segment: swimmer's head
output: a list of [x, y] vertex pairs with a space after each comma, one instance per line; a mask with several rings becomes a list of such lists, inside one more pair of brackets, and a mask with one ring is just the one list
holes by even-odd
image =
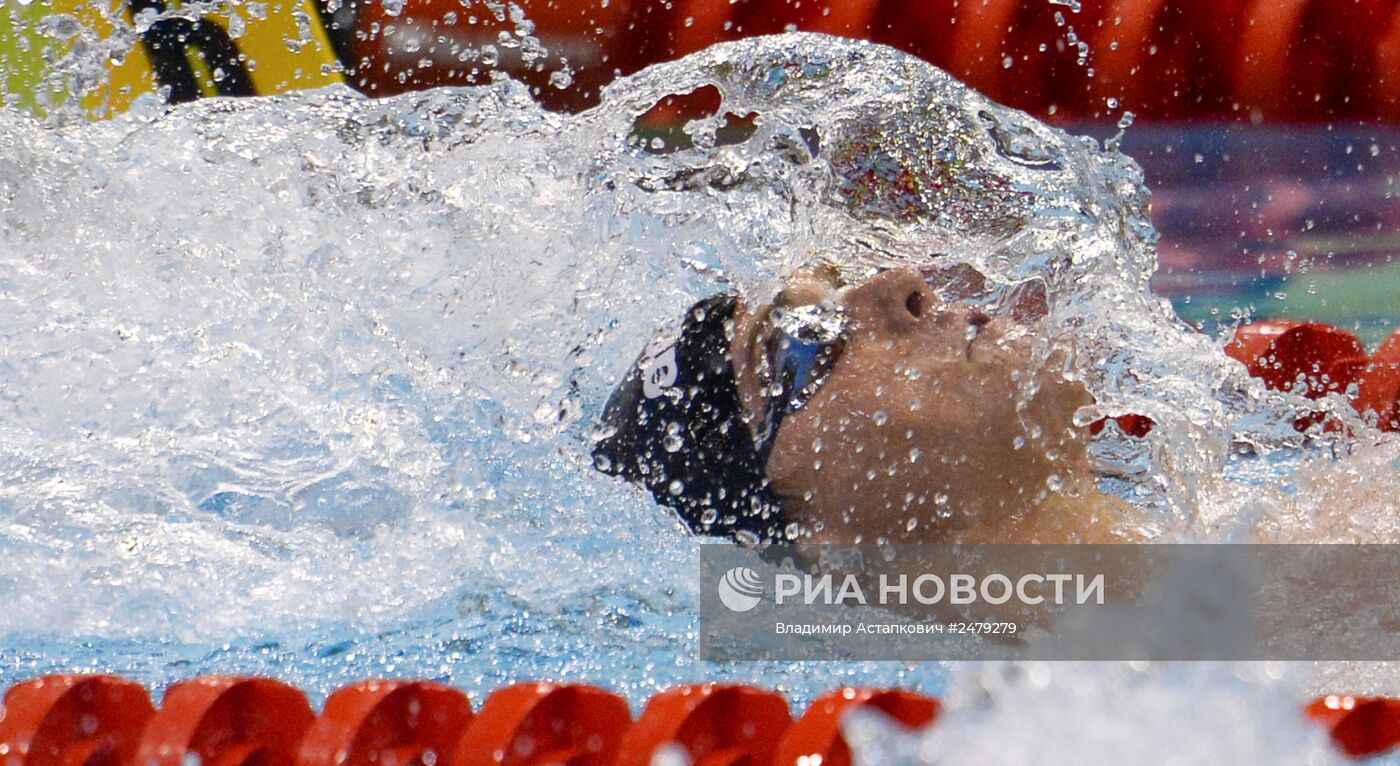
[[732, 354], [733, 316], [739, 299], [727, 293], [698, 302], [687, 311], [678, 327], [662, 332], [646, 346], [630, 373], [609, 399], [602, 418], [602, 435], [593, 452], [596, 467], [647, 487], [659, 503], [675, 510], [692, 530], [705, 534], [728, 535], [752, 541], [783, 539], [786, 533], [779, 502], [770, 490], [736, 387]]
[[[648, 486], [659, 501], [680, 511], [693, 528], [722, 534], [744, 528], [764, 539], [780, 539], [786, 529], [820, 541], [939, 541], [987, 525], [1010, 525], [1049, 493], [1074, 488], [1089, 472], [1072, 414], [1090, 400], [1082, 386], [1066, 381], [1061, 373], [1033, 368], [1028, 328], [965, 305], [943, 302], [918, 274], [908, 269], [887, 270], [856, 286], [843, 287], [834, 272], [821, 268], [798, 271], [772, 303], [751, 307], [728, 295], [700, 303], [687, 316], [676, 344], [653, 343], [610, 402], [604, 419], [612, 433], [598, 445], [599, 465]], [[713, 523], [696, 525], [694, 515]]]
[[734, 355], [738, 388], [754, 433], [763, 434], [772, 388], [765, 388], [763, 368], [772, 364], [771, 344], [765, 343], [775, 308], [792, 312], [795, 306], [820, 305], [843, 312], [846, 321], [839, 356], [802, 405], [786, 414], [777, 428], [764, 470], [788, 520], [818, 541], [949, 541], [971, 532], [979, 539], [1002, 539], [984, 530], [1024, 528], [1025, 516], [1049, 495], [1093, 489], [1081, 430], [1073, 427], [1073, 412], [1092, 401], [1085, 389], [1056, 370], [1036, 366], [1033, 327], [965, 304], [943, 301], [916, 271], [894, 268], [849, 288], [808, 278], [777, 297], [776, 306], [736, 311]]

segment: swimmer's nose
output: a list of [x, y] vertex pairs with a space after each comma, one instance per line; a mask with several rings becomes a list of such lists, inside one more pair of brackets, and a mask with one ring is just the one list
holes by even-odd
[[848, 292], [843, 303], [853, 320], [877, 334], [910, 332], [929, 316], [941, 310], [941, 303], [918, 274], [910, 269], [895, 269], [883, 272]]

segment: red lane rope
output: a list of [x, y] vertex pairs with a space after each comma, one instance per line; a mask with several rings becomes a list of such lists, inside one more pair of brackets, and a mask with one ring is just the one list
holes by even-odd
[[[1268, 388], [1299, 393], [1309, 398], [1318, 399], [1330, 394], [1342, 394], [1349, 400], [1356, 412], [1384, 431], [1400, 431], [1400, 330], [1391, 336], [1374, 354], [1367, 354], [1361, 342], [1354, 334], [1324, 323], [1283, 320], [1270, 320], [1241, 326], [1224, 349], [1227, 355], [1245, 365], [1251, 376], [1261, 379]], [[1301, 431], [1318, 421], [1306, 416], [1297, 423]]]
[[[143, 687], [119, 676], [66, 674], [41, 677], [17, 684], [6, 691], [0, 723], [0, 761], [7, 766], [143, 766], [197, 763], [213, 766], [537, 766], [565, 763], [575, 766], [648, 766], [659, 752], [672, 750], [697, 766], [850, 766], [851, 754], [840, 728], [844, 716], [859, 708], [875, 710], [910, 730], [936, 724], [941, 708], [936, 699], [907, 690], [842, 687], [816, 698], [795, 722], [786, 700], [776, 692], [742, 684], [689, 684], [655, 694], [635, 721], [624, 699], [611, 691], [583, 684], [522, 683], [494, 691], [477, 713], [464, 693], [431, 681], [371, 680], [351, 684], [332, 693], [318, 717], [301, 691], [274, 679], [208, 675], [172, 685], [157, 711]], [[1340, 750], [1352, 756], [1370, 756], [1400, 746], [1400, 699], [1329, 696], [1312, 701], [1302, 713], [1328, 730]]]
[[296, 766], [434, 766], [445, 763], [474, 714], [466, 694], [447, 686], [430, 681], [363, 681], [340, 689], [328, 696], [324, 709], [300, 741]]
[[635, 722], [626, 701], [614, 692], [583, 684], [522, 683], [494, 691], [477, 713], [465, 693], [431, 681], [366, 680], [332, 692], [319, 716], [313, 712], [303, 692], [276, 680], [235, 676], [203, 676], [171, 686], [157, 711], [141, 685], [112, 675], [52, 675], [17, 684], [6, 692], [0, 726], [0, 762], [7, 766], [179, 766], [193, 761], [209, 766], [543, 766], [565, 763], [575, 766], [648, 766], [659, 751], [676, 748], [695, 766], [796, 766], [813, 763], [849, 766], [849, 749], [838, 727], [843, 714], [861, 706], [880, 711], [906, 727], [921, 727], [933, 721], [940, 707], [935, 699], [907, 690], [842, 688], [820, 698], [794, 724], [786, 699], [774, 691], [738, 684], [694, 684], [654, 694]]
[[160, 708], [146, 724], [133, 762], [146, 766], [185, 766], [187, 753], [198, 755], [203, 766], [293, 766], [298, 742], [316, 717], [304, 693], [284, 683], [270, 679], [235, 677], [209, 677], [177, 683], [167, 690]]
[[1400, 701], [1377, 697], [1356, 697], [1332, 695], [1318, 698], [1305, 711], [1309, 717], [1328, 727], [1334, 742], [1347, 754], [1356, 757], [1367, 757], [1385, 752], [1400, 744]]
[[518, 684], [494, 691], [464, 731], [450, 759], [451, 766], [550, 766], [557, 763], [575, 766], [608, 766], [614, 762], [623, 737], [632, 724], [630, 709], [625, 700], [615, 693], [589, 685], [534, 683]]
[[155, 710], [145, 689], [134, 682], [112, 675], [62, 675], [41, 677], [17, 684], [7, 691], [3, 704], [4, 716], [0, 718], [0, 748], [5, 766], [126, 766], [132, 762], [142, 733]]

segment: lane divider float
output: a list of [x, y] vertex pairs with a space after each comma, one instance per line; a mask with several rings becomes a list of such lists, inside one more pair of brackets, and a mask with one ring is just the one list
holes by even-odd
[[694, 684], [663, 691], [650, 699], [639, 719], [624, 735], [615, 763], [619, 766], [650, 764], [666, 749], [678, 748], [692, 766], [741, 766], [771, 763], [778, 740], [792, 723], [787, 701], [775, 692], [742, 685], [718, 684]]
[[921, 729], [931, 724], [937, 716], [941, 707], [936, 699], [900, 689], [885, 690], [845, 688], [829, 692], [815, 699], [800, 719], [788, 729], [779, 742], [772, 762], [773, 766], [852, 766], [852, 754], [839, 727], [845, 716], [853, 710], [862, 708], [877, 710], [908, 729]]
[[[1367, 354], [1363, 344], [1354, 334], [1324, 323], [1283, 320], [1269, 320], [1241, 326], [1224, 349], [1227, 355], [1245, 365], [1250, 375], [1259, 378], [1270, 389], [1294, 392], [1315, 400], [1332, 393], [1344, 394], [1359, 414], [1369, 419], [1374, 418], [1378, 428], [1388, 431], [1400, 431], [1400, 331], [1395, 332], [1374, 354]], [[1299, 419], [1298, 427], [1302, 430], [1319, 421], [1315, 416]]]
[[451, 756], [452, 766], [548, 766], [553, 763], [574, 766], [606, 766], [614, 762], [622, 738], [632, 724], [630, 708], [622, 697], [610, 691], [589, 685], [527, 682], [495, 690], [466, 728]]
[[1306, 708], [1306, 714], [1312, 719], [1328, 727], [1334, 742], [1343, 752], [1354, 757], [1367, 757], [1385, 752], [1400, 744], [1400, 700], [1378, 697], [1360, 697], [1329, 695], [1317, 699]]
[[[1374, 354], [1368, 354], [1356, 334], [1326, 323], [1281, 319], [1242, 324], [1224, 347], [1225, 354], [1245, 366], [1250, 376], [1260, 379], [1268, 389], [1291, 392], [1315, 400], [1334, 394], [1344, 395], [1357, 413], [1383, 431], [1400, 432], [1400, 329], [1391, 335]], [[1124, 434], [1140, 438], [1149, 434], [1156, 423], [1144, 415], [1126, 414], [1112, 418], [1101, 418], [1089, 425], [1091, 435], [1099, 436], [1110, 419], [1114, 420]], [[1324, 420], [1319, 412], [1301, 417], [1294, 424], [1302, 432]], [[1338, 427], [1329, 421], [1327, 429]]]
[[[0, 766], [283, 766], [545, 766], [650, 766], [657, 755], [669, 752], [696, 766], [851, 766], [851, 753], [839, 727], [844, 716], [857, 708], [879, 711], [904, 728], [917, 729], [936, 724], [942, 709], [937, 699], [904, 689], [840, 688], [817, 697], [794, 723], [786, 699], [776, 692], [742, 684], [692, 684], [656, 693], [635, 722], [625, 700], [614, 692], [591, 685], [526, 682], [494, 691], [476, 715], [465, 693], [432, 681], [366, 680], [335, 690], [317, 716], [300, 690], [274, 679], [237, 676], [204, 676], [172, 685], [157, 710], [142, 685], [115, 675], [58, 674], [17, 683], [5, 693], [0, 724]], [[1400, 699], [1331, 695], [1315, 699], [1302, 711], [1306, 718], [1327, 729], [1340, 751], [1355, 757], [1369, 757], [1400, 746]]]
[[201, 766], [294, 766], [298, 742], [316, 718], [305, 693], [291, 686], [273, 679], [227, 676], [198, 678], [174, 684], [166, 691], [159, 710], [146, 723], [133, 762], [148, 766], [188, 766], [188, 754], [198, 755]]
[[3, 702], [4, 715], [0, 720], [0, 763], [6, 766], [124, 766], [131, 763], [142, 734], [155, 709], [146, 690], [137, 683], [112, 675], [60, 675], [41, 677], [20, 683], [8, 689]]
[[370, 680], [355, 683], [337, 690], [328, 697], [323, 711], [301, 740], [296, 766], [440, 766], [444, 764], [473, 715], [468, 696], [454, 688], [432, 681], [390, 681]]

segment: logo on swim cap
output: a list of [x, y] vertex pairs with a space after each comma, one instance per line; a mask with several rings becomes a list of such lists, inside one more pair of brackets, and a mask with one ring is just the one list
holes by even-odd
[[746, 612], [757, 606], [762, 599], [763, 591], [760, 576], [751, 568], [739, 566], [727, 571], [720, 581], [717, 588], [720, 601], [730, 610], [736, 612]]
[[675, 384], [678, 371], [676, 351], [677, 336], [673, 330], [657, 336], [645, 347], [638, 364], [641, 375], [644, 394], [649, 400], [660, 396], [664, 390]]

